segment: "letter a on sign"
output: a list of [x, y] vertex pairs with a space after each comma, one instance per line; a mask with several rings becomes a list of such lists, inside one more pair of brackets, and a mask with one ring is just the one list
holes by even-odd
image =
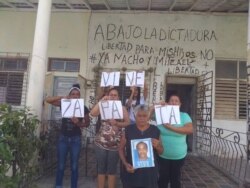
[[62, 117], [68, 118], [75, 117], [84, 117], [84, 99], [62, 99], [61, 102], [61, 113]]
[[122, 106], [121, 101], [117, 100], [110, 100], [106, 101], [103, 101], [99, 102], [99, 106], [101, 117], [102, 120], [113, 119], [123, 119], [123, 110]]
[[101, 83], [101, 87], [115, 86], [119, 86], [120, 74], [120, 72], [102, 72]]
[[168, 123], [173, 125], [176, 124], [180, 124], [180, 115], [179, 106], [175, 105], [170, 105], [162, 106], [158, 105], [156, 106], [155, 107], [155, 112], [157, 125]]

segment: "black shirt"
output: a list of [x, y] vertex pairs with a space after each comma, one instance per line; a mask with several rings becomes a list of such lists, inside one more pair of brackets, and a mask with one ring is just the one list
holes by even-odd
[[[139, 187], [152, 188], [157, 187], [158, 175], [158, 166], [156, 160], [156, 151], [154, 150], [155, 167], [146, 168], [142, 168], [136, 169], [134, 173], [128, 173], [125, 168], [123, 164], [122, 167], [121, 176], [122, 182], [126, 185]], [[135, 139], [152, 138], [159, 139], [160, 135], [160, 132], [156, 126], [150, 125], [148, 129], [141, 131], [135, 126], [137, 125], [130, 125], [125, 129], [126, 145], [126, 151], [125, 153], [127, 162], [132, 165], [131, 143], [131, 140]]]
[[[80, 127], [76, 126], [71, 120], [71, 118], [62, 118], [62, 124], [61, 131], [64, 136], [70, 136], [68, 137], [75, 136], [79, 136], [81, 135], [81, 131]], [[85, 115], [89, 113], [88, 107], [84, 106], [84, 113]], [[83, 119], [84, 118], [79, 118], [79, 121], [82, 121]]]

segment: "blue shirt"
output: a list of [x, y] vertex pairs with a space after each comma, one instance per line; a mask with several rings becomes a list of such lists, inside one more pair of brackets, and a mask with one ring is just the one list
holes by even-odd
[[[160, 136], [164, 150], [160, 157], [167, 159], [176, 160], [181, 159], [185, 157], [187, 153], [187, 149], [186, 136], [185, 134], [180, 134], [170, 130], [164, 127], [164, 125], [159, 125], [158, 127], [160, 131]], [[182, 123], [173, 125], [173, 126], [178, 127], [182, 127], [186, 124], [188, 123], [192, 123], [192, 121], [190, 117], [187, 113], [180, 112], [180, 118], [181, 122]]]

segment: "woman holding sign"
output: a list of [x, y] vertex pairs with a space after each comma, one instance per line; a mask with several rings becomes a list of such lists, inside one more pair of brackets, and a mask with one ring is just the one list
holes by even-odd
[[146, 84], [144, 84], [143, 96], [142, 97], [140, 92], [141, 88], [140, 87], [136, 87], [134, 86], [130, 87], [131, 92], [130, 97], [126, 100], [125, 105], [127, 108], [129, 113], [130, 121], [131, 124], [135, 124], [135, 115], [134, 108], [138, 105], [144, 105], [148, 94], [148, 89]]
[[[61, 133], [59, 137], [57, 148], [57, 156], [58, 160], [57, 165], [56, 184], [56, 188], [62, 188], [65, 165], [67, 158], [68, 153], [70, 153], [71, 169], [71, 188], [77, 188], [78, 176], [78, 163], [80, 154], [81, 144], [81, 127], [87, 127], [90, 122], [88, 115], [89, 111], [85, 105], [84, 107], [84, 118], [70, 117], [72, 118], [62, 118], [62, 122]], [[61, 99], [80, 99], [80, 88], [79, 84], [74, 84], [70, 90], [68, 96], [61, 96], [47, 97], [46, 102], [53, 105], [61, 107]]]
[[[192, 121], [190, 117], [187, 113], [180, 112], [180, 124], [163, 124], [158, 126], [161, 133], [161, 139], [163, 144], [164, 152], [160, 155], [159, 160], [160, 175], [159, 180], [159, 188], [167, 188], [169, 183], [171, 188], [181, 188], [181, 182], [180, 184], [181, 174], [181, 168], [184, 164], [185, 158], [187, 154], [187, 150], [186, 135], [192, 134], [193, 130]], [[171, 95], [167, 104], [163, 105], [176, 105], [180, 106], [181, 102], [179, 96], [175, 95]]]
[[[158, 166], [155, 159], [156, 154], [160, 154], [164, 151], [160, 139], [160, 131], [154, 126], [148, 123], [149, 118], [148, 114], [150, 109], [144, 105], [138, 105], [135, 109], [136, 120], [136, 124], [126, 127], [121, 139], [119, 149], [119, 155], [123, 165], [121, 169], [121, 179], [123, 184], [123, 188], [158, 188]], [[152, 155], [148, 155], [149, 152]], [[134, 154], [139, 153], [136, 155]]]
[[117, 165], [119, 158], [118, 151], [118, 147], [123, 128], [129, 125], [130, 121], [129, 122], [129, 117], [126, 108], [121, 105], [121, 101], [119, 99], [118, 90], [114, 88], [109, 90], [108, 95], [103, 97], [92, 109], [89, 116], [95, 117], [101, 115], [101, 125], [99, 130], [95, 138], [96, 149], [97, 166], [98, 166], [97, 170], [98, 176], [98, 188], [104, 188], [105, 186], [106, 174], [108, 177], [108, 188], [115, 188], [116, 182], [116, 175]]

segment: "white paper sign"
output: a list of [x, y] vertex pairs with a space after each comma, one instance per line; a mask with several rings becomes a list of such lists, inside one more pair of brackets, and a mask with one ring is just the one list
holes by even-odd
[[62, 117], [68, 118], [75, 117], [84, 117], [84, 99], [61, 99], [61, 113]]
[[168, 123], [173, 125], [176, 124], [180, 124], [180, 113], [179, 106], [175, 105], [165, 105], [167, 106], [156, 105], [155, 108], [156, 121], [157, 125], [164, 124], [164, 123]]
[[122, 105], [120, 100], [109, 100], [105, 101], [100, 101], [99, 103], [99, 107], [101, 115], [101, 119], [103, 120], [112, 119], [123, 119], [123, 110]]
[[119, 86], [120, 74], [120, 72], [102, 72], [101, 83], [101, 87], [115, 86]]
[[145, 71], [138, 72], [134, 71], [130, 71], [132, 72], [126, 72], [126, 86], [132, 86], [143, 87], [144, 85]]

